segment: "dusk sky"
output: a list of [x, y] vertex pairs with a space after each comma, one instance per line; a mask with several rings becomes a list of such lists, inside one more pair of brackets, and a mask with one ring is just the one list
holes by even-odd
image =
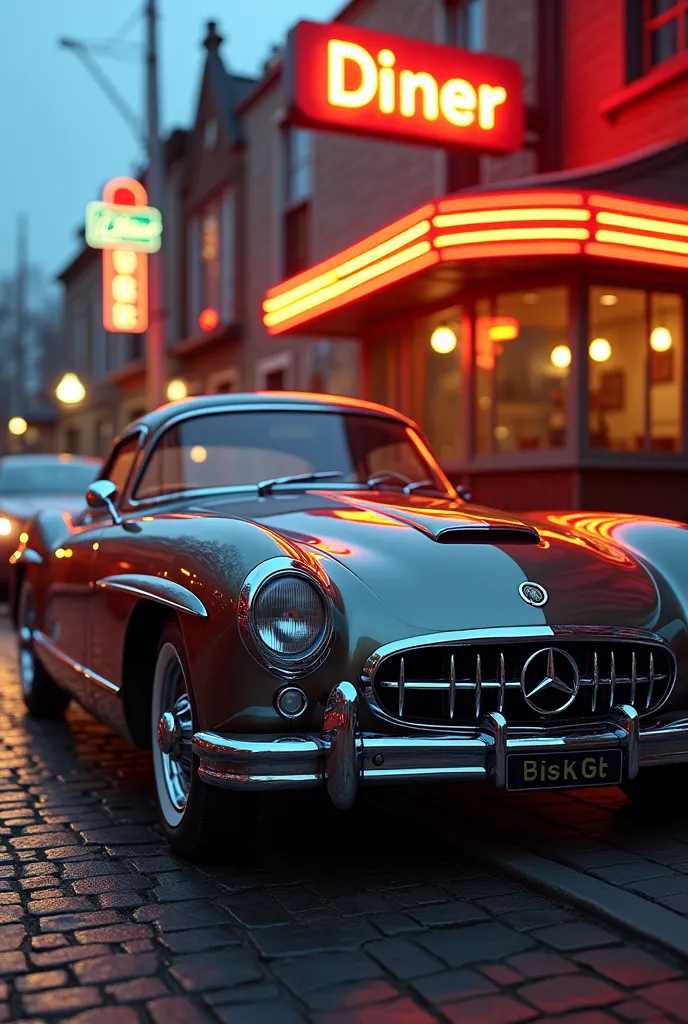
[[[87, 201], [99, 198], [103, 184], [112, 177], [132, 172], [143, 157], [130, 130], [74, 54], [58, 47], [61, 36], [97, 43], [111, 39], [143, 6], [143, 0], [23, 0], [16, 2], [2, 2], [3, 50], [0, 75], [0, 276], [13, 270], [17, 214], [24, 211], [29, 217], [30, 260], [52, 275], [61, 269], [77, 249], [76, 235]], [[343, 6], [343, 0], [161, 0], [161, 83], [162, 123], [165, 129], [189, 124], [195, 110], [204, 54], [201, 45], [207, 20], [216, 19], [225, 41], [223, 56], [229, 66], [242, 73], [257, 74], [273, 43], [281, 43], [290, 25], [302, 17], [326, 21]], [[144, 111], [142, 66], [135, 58], [142, 53], [143, 25], [140, 19], [125, 37], [130, 44], [117, 48], [118, 60], [98, 56], [101, 68], [108, 74], [132, 108]]]

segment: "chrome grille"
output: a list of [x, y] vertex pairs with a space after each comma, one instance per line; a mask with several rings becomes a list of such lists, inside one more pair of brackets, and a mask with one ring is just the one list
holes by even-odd
[[[375, 661], [364, 688], [371, 702], [389, 717], [422, 725], [466, 726], [478, 724], [487, 713], [496, 711], [505, 715], [509, 724], [526, 725], [538, 722], [604, 718], [616, 704], [629, 704], [641, 714], [651, 713], [665, 701], [674, 683], [675, 665], [672, 653], [659, 642], [584, 637], [576, 639], [554, 637], [520, 642], [504, 641], [420, 646], [384, 655]], [[521, 671], [530, 656], [550, 647], [567, 652], [577, 664], [580, 677], [580, 688], [573, 704], [561, 714], [543, 715], [533, 710], [525, 701], [521, 685]]]

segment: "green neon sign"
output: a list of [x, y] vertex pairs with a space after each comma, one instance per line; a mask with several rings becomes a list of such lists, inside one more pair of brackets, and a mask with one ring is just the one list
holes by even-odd
[[149, 253], [157, 252], [161, 247], [162, 225], [162, 216], [160, 211], [152, 207], [122, 206], [95, 200], [87, 205], [85, 223], [86, 242], [89, 247], [100, 249], [125, 248], [131, 250]]

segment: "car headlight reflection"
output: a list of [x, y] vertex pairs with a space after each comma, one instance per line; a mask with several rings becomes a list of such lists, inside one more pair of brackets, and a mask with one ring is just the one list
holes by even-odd
[[267, 583], [257, 595], [253, 608], [253, 626], [259, 640], [270, 652], [289, 658], [305, 654], [318, 646], [322, 639], [327, 625], [327, 618], [323, 599], [316, 591], [315, 587], [303, 578], [284, 576]]
[[4, 537], [8, 536], [12, 533], [14, 529], [14, 525], [12, 521], [6, 517], [0, 517], [0, 537]]
[[306, 569], [294, 564], [294, 560], [283, 557], [275, 557], [260, 564], [248, 575], [241, 589], [237, 609], [239, 631], [246, 647], [256, 660], [275, 675], [290, 679], [303, 677], [315, 671], [329, 655], [333, 638], [333, 612], [331, 600], [317, 579]]

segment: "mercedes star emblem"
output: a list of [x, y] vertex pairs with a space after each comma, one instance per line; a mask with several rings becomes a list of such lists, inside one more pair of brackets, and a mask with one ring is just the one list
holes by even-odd
[[525, 663], [521, 675], [521, 686], [524, 698], [529, 707], [541, 715], [551, 715], [563, 712], [574, 702], [580, 688], [580, 674], [577, 664], [567, 652], [557, 648], [545, 648], [539, 650], [530, 656]]
[[541, 585], [530, 581], [525, 581], [519, 587], [519, 593], [523, 600], [528, 604], [535, 607], [542, 607], [548, 602], [548, 593]]

